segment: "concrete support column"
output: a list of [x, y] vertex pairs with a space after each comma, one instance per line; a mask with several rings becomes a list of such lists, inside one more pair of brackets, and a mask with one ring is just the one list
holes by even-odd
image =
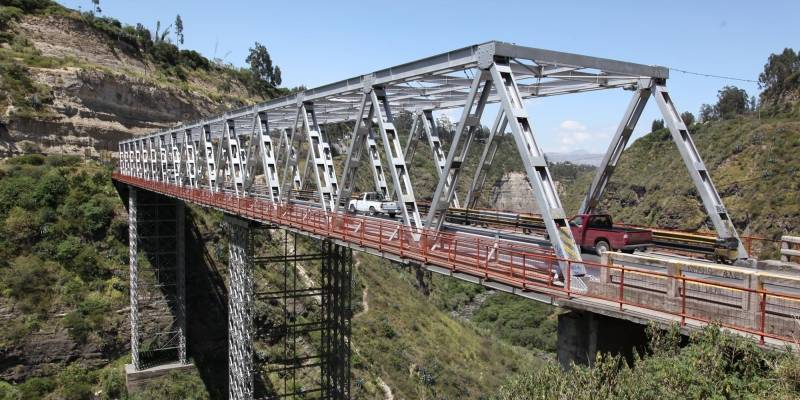
[[598, 352], [624, 356], [629, 362], [633, 359], [634, 352], [643, 350], [647, 342], [644, 326], [633, 322], [586, 311], [571, 311], [559, 315], [557, 333], [557, 358], [562, 367], [568, 369], [572, 363], [591, 366]]
[[253, 290], [252, 265], [252, 252], [250, 240], [250, 226], [247, 221], [225, 214], [225, 220], [229, 227], [229, 319], [229, 399], [235, 400], [244, 399], [248, 400], [253, 398], [253, 367], [252, 322]]
[[178, 347], [178, 360], [180, 364], [187, 364], [186, 322], [186, 281], [185, 274], [186, 270], [185, 253], [186, 249], [185, 230], [185, 203], [180, 200], [176, 200], [176, 298], [177, 302], [176, 309], [177, 313]]
[[129, 286], [130, 300], [131, 345], [132, 363], [135, 370], [139, 370], [141, 365], [139, 357], [139, 321], [138, 298], [138, 241], [137, 218], [137, 190], [133, 187], [129, 185], [128, 190], [129, 209], [128, 210], [129, 234], [129, 264], [130, 282]]

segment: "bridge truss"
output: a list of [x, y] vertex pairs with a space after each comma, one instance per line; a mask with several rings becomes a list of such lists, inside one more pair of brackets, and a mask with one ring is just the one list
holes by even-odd
[[[740, 258], [748, 257], [705, 166], [665, 87], [669, 71], [665, 68], [533, 48], [495, 41], [474, 45], [304, 91], [120, 143], [121, 168], [124, 173], [143, 178], [218, 191], [230, 191], [237, 195], [259, 195], [276, 202], [292, 200], [304, 184], [311, 188], [322, 211], [337, 211], [353, 192], [355, 175], [362, 165], [365, 151], [377, 192], [390, 193], [384, 172], [388, 169], [391, 183], [405, 226], [441, 229], [449, 204], [458, 204], [455, 188], [462, 172], [462, 165], [477, 132], [487, 104], [498, 103], [500, 107], [467, 196], [467, 205], [474, 204], [496, 149], [496, 138], [510, 128], [555, 252], [561, 258], [580, 261], [580, 255], [542, 151], [537, 142], [524, 100], [534, 98], [610, 89], [632, 90], [634, 95], [581, 209], [589, 212], [598, 202], [648, 98], [652, 95], [656, 101], [719, 237], [737, 243]], [[404, 150], [392, 116], [401, 110], [415, 114], [414, 129], [423, 132], [432, 149], [439, 178], [427, 215], [421, 215], [408, 167], [417, 134], [412, 132]], [[323, 128], [327, 124], [353, 122], [353, 129], [341, 181], [337, 175], [330, 144]], [[437, 133], [433, 111], [461, 108], [462, 112], [446, 157]], [[304, 153], [306, 160], [301, 178], [299, 173]], [[284, 172], [279, 175], [278, 160], [282, 161]]]
[[[240, 218], [273, 223], [315, 237], [341, 240], [338, 245], [376, 247], [383, 257], [395, 251], [399, 260], [413, 259], [422, 264], [441, 264], [453, 271], [484, 265], [484, 270], [472, 271], [484, 279], [504, 280], [523, 291], [537, 286], [551, 296], [578, 293], [588, 297], [597, 285], [582, 283], [588, 268], [608, 268], [583, 262], [525, 105], [527, 99], [592, 91], [618, 89], [633, 91], [633, 98], [581, 207], [586, 212], [596, 207], [650, 95], [655, 99], [720, 239], [733, 243], [740, 258], [748, 258], [713, 182], [667, 90], [667, 68], [539, 49], [494, 41], [466, 47], [289, 95], [119, 143], [121, 173], [114, 175], [117, 181], [175, 198], [211, 206]], [[496, 237], [453, 235], [442, 232], [450, 205], [473, 207], [497, 150], [498, 137], [509, 134], [522, 161], [552, 247], [552, 254], [539, 248], [531, 259], [521, 243], [500, 243]], [[252, 277], [249, 271], [247, 224], [232, 223], [231, 282], [231, 362], [245, 369], [231, 370], [232, 396], [247, 399], [252, 393], [252, 320]], [[344, 208], [355, 189], [356, 175], [366, 167], [371, 171], [375, 191], [392, 196], [400, 206], [400, 222], [346, 216]], [[421, 212], [408, 168], [420, 139], [429, 143], [438, 181], [426, 214]], [[465, 198], [459, 199], [456, 191], [466, 157], [475, 140], [488, 104], [499, 106]], [[342, 175], [337, 174], [331, 143], [324, 127], [341, 123], [352, 123]], [[349, 348], [349, 321], [342, 320], [323, 347], [331, 364]], [[459, 108], [462, 113], [445, 151], [433, 112]], [[344, 371], [322, 369], [333, 381], [325, 383], [337, 399], [348, 385]], [[393, 117], [401, 111], [413, 115], [413, 126], [404, 147]], [[337, 321], [343, 298], [324, 298], [335, 312], [329, 318]], [[755, 289], [746, 289], [748, 299], [760, 293]], [[750, 331], [765, 337], [763, 325]], [[335, 280], [342, 269], [333, 264]], [[686, 312], [669, 311], [673, 314], [686, 318]], [[342, 295], [336, 289], [327, 296]], [[547, 276], [554, 268], [558, 276]], [[348, 254], [333, 259], [349, 259]]]

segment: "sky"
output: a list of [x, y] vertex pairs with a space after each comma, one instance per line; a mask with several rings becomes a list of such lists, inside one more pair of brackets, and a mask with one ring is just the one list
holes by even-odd
[[[265, 45], [282, 72], [283, 84], [288, 87], [303, 85], [310, 88], [477, 43], [496, 39], [521, 45], [662, 66], [701, 73], [757, 80], [769, 55], [788, 47], [800, 50], [800, 1], [683, 0], [641, 1], [546, 2], [536, 1], [372, 1], [277, 1], [231, 0], [217, 2], [190, 0], [101, 0], [102, 13], [130, 24], [141, 23], [154, 31], [157, 20], [168, 26], [179, 13], [184, 21], [185, 48], [244, 67], [249, 48], [257, 41]], [[633, 93], [621, 89], [530, 100], [527, 105], [539, 145], [548, 152], [579, 151], [604, 153]], [[672, 70], [667, 85], [678, 109], [696, 114], [703, 103], [715, 103], [718, 89], [733, 84], [756, 96], [759, 91], [757, 83], [691, 75]], [[662, 117], [651, 98], [633, 136], [638, 137], [650, 131], [651, 120]], [[91, 9], [91, 0], [59, 0], [65, 7]], [[483, 123], [490, 126], [497, 108], [487, 108]], [[456, 120], [460, 112], [451, 110], [445, 114]]]

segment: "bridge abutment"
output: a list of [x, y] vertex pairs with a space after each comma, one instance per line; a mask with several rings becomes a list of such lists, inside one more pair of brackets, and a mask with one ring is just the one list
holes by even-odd
[[632, 360], [634, 352], [639, 351], [645, 346], [646, 342], [645, 326], [628, 321], [586, 311], [573, 310], [558, 316], [557, 339], [557, 358], [562, 367], [566, 369], [570, 368], [571, 364], [592, 365], [598, 353], [604, 354], [609, 353], [625, 357], [628, 361]]

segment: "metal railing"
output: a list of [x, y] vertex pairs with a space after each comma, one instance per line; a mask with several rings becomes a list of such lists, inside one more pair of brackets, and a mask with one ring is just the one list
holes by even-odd
[[[547, 296], [555, 303], [568, 299], [574, 304], [584, 303], [665, 323], [678, 323], [690, 329], [710, 323], [716, 323], [733, 331], [754, 336], [763, 344], [768, 338], [787, 343], [800, 336], [800, 294], [800, 278], [752, 270], [758, 284], [752, 285], [752, 277], [737, 281], [725, 280], [725, 271], [700, 276], [687, 267], [665, 266], [661, 271], [644, 264], [646, 257], [625, 255], [632, 258], [622, 262], [612, 257], [606, 263], [579, 262], [593, 277], [575, 277], [572, 273], [575, 261], [559, 259], [550, 250], [478, 236], [411, 228], [395, 221], [339, 212], [332, 212], [301, 204], [274, 203], [258, 197], [246, 197], [136, 178], [116, 173], [113, 178], [119, 182], [174, 197], [257, 221], [275, 224], [311, 235], [334, 239], [352, 247], [397, 260], [421, 263]], [[555, 276], [560, 262], [567, 264], [563, 282]], [[743, 273], [730, 266], [727, 274]], [[586, 285], [575, 285], [573, 280], [586, 281]], [[676, 263], [687, 266], [690, 262]]]

